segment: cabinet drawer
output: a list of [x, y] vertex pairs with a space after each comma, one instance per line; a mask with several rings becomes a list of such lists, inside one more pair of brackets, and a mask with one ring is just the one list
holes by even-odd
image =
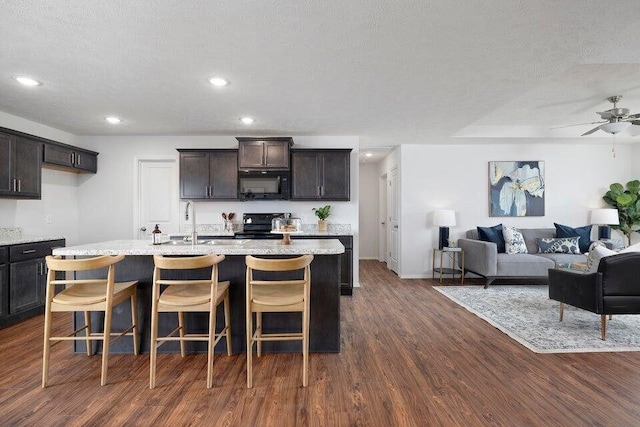
[[7, 247], [0, 247], [0, 265], [7, 263], [9, 258], [8, 257], [8, 251]]
[[65, 246], [65, 240], [56, 240], [52, 241], [37, 242], [10, 246], [9, 251], [9, 258], [12, 263], [20, 261], [41, 258], [51, 254], [53, 248]]

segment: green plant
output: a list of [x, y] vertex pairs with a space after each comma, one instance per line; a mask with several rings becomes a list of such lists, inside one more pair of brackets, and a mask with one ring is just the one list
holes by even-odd
[[326, 220], [331, 214], [331, 205], [326, 205], [326, 206], [319, 208], [314, 208], [312, 209], [317, 217], [321, 220]]
[[640, 180], [635, 180], [627, 183], [625, 188], [621, 183], [615, 183], [610, 185], [610, 190], [602, 197], [606, 203], [618, 210], [620, 224], [610, 226], [614, 229], [622, 231], [628, 239], [628, 245], [631, 245], [631, 235], [635, 232], [640, 232]]

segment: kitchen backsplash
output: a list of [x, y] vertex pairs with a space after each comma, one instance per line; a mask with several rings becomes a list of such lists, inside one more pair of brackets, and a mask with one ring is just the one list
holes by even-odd
[[[196, 232], [200, 234], [206, 235], [207, 233], [224, 232], [224, 224], [196, 224]], [[343, 234], [347, 235], [351, 234], [351, 224], [333, 224], [329, 223], [327, 232], [331, 234]], [[302, 229], [303, 233], [317, 233], [318, 229], [317, 224], [303, 224]], [[183, 233], [187, 233], [191, 232], [191, 223], [183, 223], [182, 226]], [[233, 223], [233, 231], [242, 231], [243, 226], [242, 223]]]

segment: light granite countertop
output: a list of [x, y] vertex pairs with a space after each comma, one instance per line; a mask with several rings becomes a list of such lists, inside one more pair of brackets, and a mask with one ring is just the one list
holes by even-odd
[[289, 245], [283, 245], [280, 240], [221, 240], [212, 244], [199, 244], [195, 245], [187, 244], [169, 244], [153, 245], [145, 240], [117, 240], [53, 249], [53, 255], [81, 256], [115, 255], [119, 254], [130, 255], [199, 255], [211, 253], [229, 255], [300, 255], [304, 254], [323, 255], [343, 254], [345, 249], [338, 239], [309, 239], [307, 240], [295, 240]]
[[[323, 232], [319, 231], [318, 230], [317, 224], [302, 224], [302, 235], [311, 236], [353, 236], [350, 224], [328, 224], [328, 230]], [[196, 231], [200, 237], [207, 236], [217, 236], [221, 237], [228, 236], [234, 236], [234, 231], [228, 230], [224, 230], [224, 226], [221, 224], [198, 224], [196, 227]], [[175, 238], [179, 238], [190, 234], [190, 225], [185, 228], [186, 231], [181, 233], [170, 233], [168, 237]], [[242, 231], [242, 224], [234, 224], [234, 228], [235, 232]]]
[[20, 244], [40, 242], [45, 241], [65, 239], [65, 237], [57, 235], [31, 235], [23, 234], [21, 228], [0, 228], [0, 246], [6, 246]]

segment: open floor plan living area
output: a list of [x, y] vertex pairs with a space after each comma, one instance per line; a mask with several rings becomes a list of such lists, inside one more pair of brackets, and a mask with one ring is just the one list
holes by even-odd
[[511, 426], [640, 425], [640, 44], [640, 10], [633, 0], [566, 2], [482, 2], [353, 0], [348, 2], [251, 0], [223, 2], [157, 0], [97, 2], [54, 0], [38, 3], [10, 0], [0, 6], [0, 426]]

